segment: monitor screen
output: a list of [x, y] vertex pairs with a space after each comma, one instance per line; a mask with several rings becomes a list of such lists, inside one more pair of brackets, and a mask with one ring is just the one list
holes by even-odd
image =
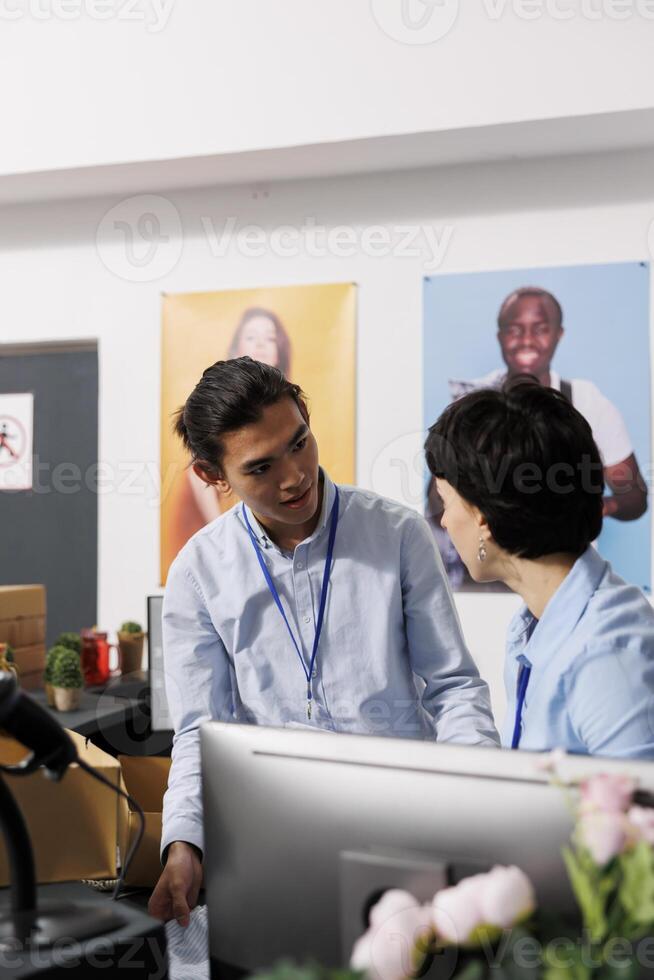
[[164, 678], [162, 625], [162, 617], [163, 595], [148, 596], [148, 639], [149, 661], [149, 678], [151, 694], [151, 723], [152, 731], [171, 731], [173, 727], [169, 712], [165, 689]]
[[[210, 949], [214, 976], [229, 976], [230, 967], [251, 973], [289, 957], [301, 963], [311, 959], [337, 968], [348, 963], [354, 942], [364, 932], [366, 911], [383, 890], [405, 888], [421, 902], [428, 902], [440, 888], [498, 864], [519, 866], [531, 878], [541, 907], [563, 911], [575, 908], [560, 849], [571, 839], [572, 816], [566, 795], [543, 768], [543, 758], [531, 753], [379, 737], [277, 729], [212, 722], [201, 727], [201, 739], [205, 842], [204, 877], [209, 913]], [[632, 774], [644, 790], [654, 788], [654, 763], [569, 756], [562, 765], [562, 780], [572, 783], [602, 771]]]

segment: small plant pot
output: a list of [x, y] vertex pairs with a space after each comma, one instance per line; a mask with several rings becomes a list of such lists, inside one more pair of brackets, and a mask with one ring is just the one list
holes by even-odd
[[47, 701], [48, 707], [55, 707], [55, 701], [54, 688], [51, 683], [45, 683], [45, 690]]
[[128, 675], [141, 670], [142, 663], [145, 633], [136, 633], [118, 632], [118, 639], [120, 670], [122, 675]]
[[62, 688], [54, 686], [53, 690], [54, 694], [55, 706], [58, 711], [65, 712], [73, 711], [79, 709], [81, 694], [81, 688]]

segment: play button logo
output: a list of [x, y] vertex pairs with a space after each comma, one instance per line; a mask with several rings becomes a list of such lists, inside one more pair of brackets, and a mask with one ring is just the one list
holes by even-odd
[[455, 24], [459, 10], [459, 0], [371, 0], [371, 9], [374, 19], [387, 36], [401, 43], [413, 45], [422, 45], [434, 43], [447, 35]]

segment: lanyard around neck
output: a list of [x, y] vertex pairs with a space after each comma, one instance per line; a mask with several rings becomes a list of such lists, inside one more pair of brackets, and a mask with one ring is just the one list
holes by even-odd
[[524, 663], [520, 665], [517, 684], [516, 707], [516, 712], [514, 728], [511, 748], [515, 750], [519, 747], [522, 731], [522, 716], [526, 694], [532, 668]]
[[303, 656], [285, 612], [277, 589], [263, 557], [260, 547], [250, 524], [244, 503], [242, 506], [242, 512], [249, 535], [267, 585], [275, 603], [286, 625], [287, 629], [296, 651], [307, 681], [307, 718], [311, 720], [312, 692], [312, 677], [322, 630], [331, 568], [333, 557], [335, 539], [339, 516], [339, 489], [335, 487], [335, 498], [330, 517], [330, 525], [326, 559], [323, 577], [318, 617], [310, 664], [308, 670]]

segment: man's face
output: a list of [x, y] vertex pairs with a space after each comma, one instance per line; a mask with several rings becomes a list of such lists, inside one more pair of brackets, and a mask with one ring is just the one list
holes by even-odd
[[541, 377], [549, 371], [551, 362], [560, 339], [563, 334], [563, 329], [558, 323], [556, 311], [550, 301], [538, 296], [525, 296], [516, 300], [505, 312], [502, 325], [497, 333], [503, 358], [511, 375], [526, 373]]
[[220, 491], [234, 491], [258, 517], [282, 524], [296, 526], [311, 520], [319, 506], [319, 486], [318, 447], [314, 436], [294, 400], [286, 397], [265, 409], [259, 422], [246, 426], [223, 437], [222, 479], [216, 482]]

